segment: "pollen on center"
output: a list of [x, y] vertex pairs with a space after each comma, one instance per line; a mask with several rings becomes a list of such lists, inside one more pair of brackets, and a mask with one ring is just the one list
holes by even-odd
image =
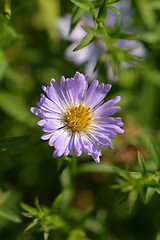
[[90, 108], [88, 107], [84, 107], [81, 101], [81, 103], [78, 107], [72, 106], [71, 107], [67, 112], [65, 116], [65, 121], [67, 126], [73, 133], [76, 132], [86, 132], [90, 127], [92, 120], [92, 118], [94, 114]]

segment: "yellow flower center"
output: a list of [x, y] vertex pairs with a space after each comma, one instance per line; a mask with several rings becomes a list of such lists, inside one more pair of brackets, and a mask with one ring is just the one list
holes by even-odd
[[78, 107], [72, 106], [71, 107], [67, 112], [67, 114], [65, 116], [65, 121], [67, 125], [67, 126], [72, 132], [76, 132], [87, 131], [91, 124], [92, 116], [93, 118], [94, 113], [92, 113], [92, 109], [91, 109], [88, 107], [84, 107], [81, 101], [81, 103]]

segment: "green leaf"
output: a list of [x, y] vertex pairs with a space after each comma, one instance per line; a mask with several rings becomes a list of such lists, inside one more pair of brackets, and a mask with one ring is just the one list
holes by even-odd
[[116, 14], [120, 16], [121, 14], [119, 10], [115, 7], [111, 5], [108, 5], [108, 9], [109, 8], [116, 13]]
[[73, 198], [73, 189], [68, 187], [69, 188], [64, 189], [62, 193], [62, 199], [60, 208], [60, 212], [63, 213], [65, 212], [71, 202]]
[[59, 194], [54, 201], [52, 205], [51, 210], [53, 213], [57, 213], [60, 207], [62, 199], [62, 194]]
[[70, 30], [70, 34], [74, 28], [81, 18], [84, 12], [81, 8], [79, 8], [76, 6], [75, 5], [73, 12], [71, 21]]
[[39, 202], [38, 197], [36, 197], [35, 202], [35, 206], [38, 211], [41, 212], [41, 208]]
[[92, 5], [91, 4], [88, 0], [71, 0], [72, 4], [73, 3], [80, 8], [81, 8], [86, 11], [90, 11]]
[[103, 172], [110, 173], [114, 173], [114, 167], [112, 165], [103, 163], [98, 164], [96, 163], [87, 163], [85, 164], [84, 164], [78, 167], [78, 172], [77, 172], [78, 174], [92, 172]]
[[102, 5], [104, 0], [96, 0], [92, 2], [92, 7], [94, 8], [98, 8], [102, 6], [100, 5]]
[[112, 69], [113, 74], [115, 78], [118, 78], [118, 66], [119, 68], [118, 63], [119, 62], [115, 61], [116, 60], [112, 58], [114, 57], [109, 53], [109, 54], [106, 54], [106, 57], [108, 55], [108, 59]]
[[138, 152], [138, 160], [141, 174], [143, 175], [141, 176], [147, 176], [147, 172], [145, 162], [143, 158], [143, 157], [139, 151]]
[[138, 179], [138, 180], [142, 178], [142, 176], [140, 172], [129, 172], [129, 174], [132, 178], [137, 179]]
[[108, 11], [108, 6], [107, 2], [109, 2], [107, 0], [103, 0], [103, 4], [101, 6], [99, 10], [98, 15], [96, 20], [100, 21], [104, 21], [106, 19]]
[[114, 167], [115, 172], [120, 176], [126, 180], [130, 179], [129, 178], [129, 176], [128, 172], [118, 167]]
[[46, 221], [46, 222], [49, 226], [51, 223], [53, 227], [51, 228], [58, 229], [64, 229], [66, 227], [66, 223], [58, 214], [55, 214], [47, 216]]
[[148, 187], [146, 191], [145, 203], [147, 204], [151, 199], [155, 191], [155, 189], [151, 187]]
[[121, 32], [119, 34], [119, 39], [124, 39], [133, 40], [137, 40], [141, 37], [139, 35], [127, 33]]
[[21, 204], [20, 204], [23, 209], [29, 213], [35, 213], [36, 211], [36, 209], [32, 207], [27, 204], [22, 202]]
[[103, 34], [104, 35], [101, 30], [97, 29], [87, 26], [82, 26], [83, 29], [87, 32], [93, 35], [94, 37], [99, 38], [103, 38]]
[[30, 230], [32, 228], [38, 224], [38, 219], [34, 219], [24, 230], [24, 232], [26, 232]]
[[85, 36], [80, 43], [73, 51], [77, 51], [87, 46], [88, 45], [93, 41], [94, 37], [92, 34], [89, 34]]
[[160, 187], [156, 187], [155, 190], [159, 195], [160, 193]]
[[137, 190], [132, 190], [129, 194], [128, 199], [128, 204], [130, 213], [131, 212], [136, 201], [138, 196], [138, 194]]
[[13, 147], [22, 143], [23, 143], [29, 139], [29, 137], [25, 136], [21, 137], [15, 137], [0, 139], [0, 148], [1, 152], [3, 150], [9, 149], [7, 148]]
[[5, 219], [16, 223], [20, 223], [21, 221], [21, 219], [13, 212], [9, 209], [2, 206], [0, 206], [0, 217], [4, 218]]

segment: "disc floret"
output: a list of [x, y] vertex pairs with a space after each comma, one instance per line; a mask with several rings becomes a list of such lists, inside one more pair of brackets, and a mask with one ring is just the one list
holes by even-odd
[[77, 132], [86, 132], [91, 126], [92, 120], [94, 113], [93, 113], [91, 108], [87, 106], [83, 106], [82, 100], [80, 104], [77, 108], [77, 106], [71, 106], [69, 110], [67, 112], [65, 116], [65, 121], [68, 128], [69, 129], [74, 133]]

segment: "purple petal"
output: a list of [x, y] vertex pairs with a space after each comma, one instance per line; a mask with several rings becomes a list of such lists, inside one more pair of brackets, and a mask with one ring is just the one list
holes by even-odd
[[47, 140], [51, 138], [49, 137], [51, 137], [53, 133], [46, 133], [42, 135], [41, 138], [43, 140]]
[[100, 160], [99, 156], [103, 155], [102, 154], [100, 150], [94, 142], [86, 135], [81, 135], [81, 141], [84, 152], [88, 155], [91, 155], [94, 159], [96, 162], [100, 162]]
[[76, 156], [80, 156], [82, 152], [82, 146], [80, 140], [80, 136], [77, 134], [75, 134], [74, 139], [74, 149]]
[[102, 101], [108, 92], [110, 90], [111, 86], [110, 84], [104, 85], [103, 83], [99, 85], [98, 86], [99, 82], [96, 80], [94, 80], [88, 90], [84, 99], [84, 104], [85, 106], [89, 106], [91, 108], [95, 107], [96, 105]]
[[52, 146], [54, 146], [54, 144], [56, 140], [60, 135], [64, 134], [65, 130], [64, 127], [63, 129], [59, 129], [54, 132], [49, 141], [49, 145]]
[[67, 146], [70, 140], [71, 136], [66, 130], [63, 134], [59, 135], [59, 137], [55, 140], [54, 145], [54, 146], [56, 150], [56, 157], [59, 157], [64, 153]]
[[120, 111], [122, 109], [118, 106], [115, 106], [107, 108], [105, 105], [105, 103], [97, 109], [94, 113], [95, 120], [96, 118], [97, 117], [105, 117], [115, 114], [115, 113]]

